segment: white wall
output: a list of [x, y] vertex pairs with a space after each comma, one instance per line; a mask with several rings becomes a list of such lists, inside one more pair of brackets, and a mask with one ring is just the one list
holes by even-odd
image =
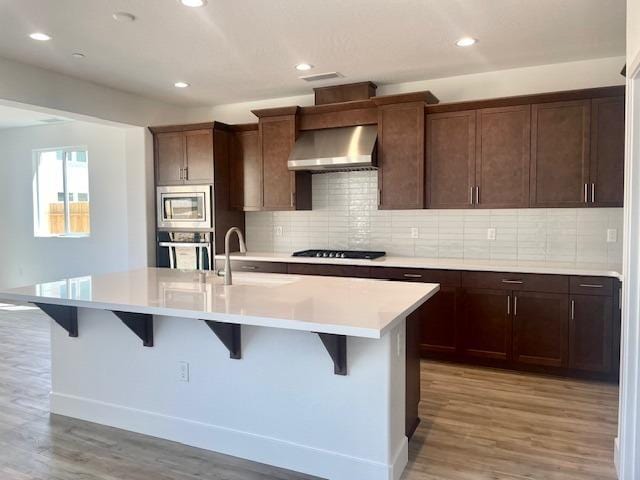
[[[127, 159], [127, 133], [125, 129], [82, 122], [70, 122], [64, 124], [0, 130], [0, 177], [2, 184], [0, 191], [0, 246], [0, 286], [6, 287], [83, 274], [127, 269], [130, 264], [138, 265], [146, 263], [146, 248], [139, 248], [142, 226], [135, 223], [147, 224], [141, 213], [136, 194], [145, 183], [138, 170], [144, 168], [139, 141], [130, 140], [129, 147], [136, 155]], [[89, 168], [91, 235], [87, 238], [35, 238], [33, 230], [33, 207], [32, 184], [33, 167], [32, 150], [61, 146], [88, 146]]]
[[83, 116], [133, 125], [144, 126], [177, 123], [185, 121], [186, 109], [78, 79], [26, 64], [0, 58], [0, 101], [12, 102], [71, 113], [79, 120]]
[[627, 64], [630, 65], [636, 61], [640, 60], [638, 57], [640, 57], [640, 0], [627, 0]]
[[[624, 78], [619, 74], [625, 62], [625, 57], [611, 57], [607, 58], [521, 68], [412, 82], [392, 85], [380, 85], [377, 91], [379, 95], [393, 94], [425, 90], [431, 90], [439, 99], [441, 103], [488, 98], [519, 95], [624, 84]], [[225, 123], [237, 123], [256, 122], [257, 118], [250, 111], [254, 109], [293, 105], [306, 106], [313, 105], [312, 83], [309, 87], [310, 95], [278, 98], [222, 105], [205, 108], [191, 109], [188, 114], [189, 121], [197, 122], [214, 119]], [[348, 83], [348, 79], [343, 79], [343, 83]]]

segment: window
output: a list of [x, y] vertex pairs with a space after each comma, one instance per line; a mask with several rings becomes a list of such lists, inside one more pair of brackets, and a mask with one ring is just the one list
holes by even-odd
[[90, 205], [88, 173], [88, 151], [83, 148], [62, 148], [56, 149], [34, 151], [34, 236], [88, 236], [90, 232]]

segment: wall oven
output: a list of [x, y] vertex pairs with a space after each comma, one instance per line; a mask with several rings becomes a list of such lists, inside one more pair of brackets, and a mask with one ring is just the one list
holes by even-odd
[[181, 228], [209, 230], [213, 227], [211, 212], [211, 185], [190, 185], [188, 186], [171, 186], [157, 187], [157, 226], [161, 229], [174, 229]]

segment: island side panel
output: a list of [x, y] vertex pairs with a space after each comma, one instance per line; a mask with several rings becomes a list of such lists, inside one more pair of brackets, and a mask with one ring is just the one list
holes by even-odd
[[[170, 317], [154, 317], [154, 347], [148, 349], [112, 312], [79, 308], [79, 338], [70, 338], [58, 325], [52, 325], [52, 412], [141, 433], [335, 480], [391, 480], [399, 477], [407, 462], [407, 440], [405, 434], [405, 323], [401, 322], [381, 339], [348, 338], [348, 376], [334, 375], [332, 361], [317, 335], [313, 333], [261, 327], [242, 327], [242, 360], [229, 359], [229, 352], [203, 321]], [[189, 363], [189, 382], [179, 381], [179, 362]]]

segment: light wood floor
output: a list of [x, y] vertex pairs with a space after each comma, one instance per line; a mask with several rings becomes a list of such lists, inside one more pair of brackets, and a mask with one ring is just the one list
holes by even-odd
[[[410, 462], [402, 480], [570, 480], [600, 480], [615, 479], [612, 456], [617, 417], [617, 387], [607, 384], [568, 380], [427, 362], [422, 365], [423, 401], [421, 405], [422, 423], [410, 444]], [[49, 322], [40, 312], [0, 312], [0, 480], [303, 480], [311, 477], [90, 423], [48, 415], [49, 372]]]

